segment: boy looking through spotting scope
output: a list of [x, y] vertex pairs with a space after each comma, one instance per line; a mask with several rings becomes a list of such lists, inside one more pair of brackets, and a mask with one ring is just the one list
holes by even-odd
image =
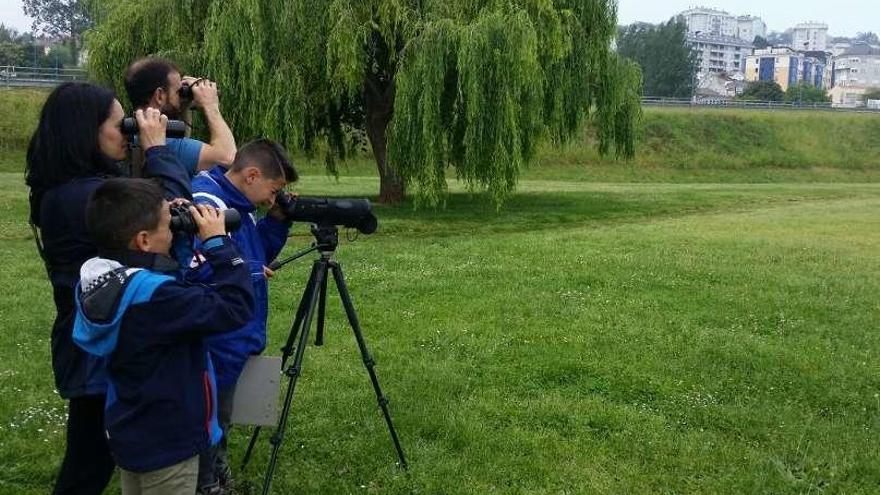
[[[212, 336], [207, 339], [207, 345], [216, 366], [219, 404], [219, 420], [225, 438], [215, 447], [202, 455], [199, 478], [199, 494], [221, 494], [232, 486], [232, 478], [226, 454], [226, 436], [228, 436], [236, 384], [249, 357], [262, 353], [266, 345], [266, 326], [268, 314], [268, 278], [273, 274], [267, 267], [276, 257], [285, 244], [291, 224], [282, 211], [274, 202], [277, 194], [288, 184], [298, 180], [298, 174], [291, 164], [284, 149], [277, 143], [268, 139], [258, 139], [242, 146], [228, 170], [220, 166], [196, 176], [192, 183], [194, 203], [208, 205], [224, 210], [237, 209], [242, 219], [242, 226], [231, 235], [249, 268], [255, 300], [254, 316], [234, 332]], [[258, 220], [253, 216], [259, 206], [268, 208], [267, 214]]]

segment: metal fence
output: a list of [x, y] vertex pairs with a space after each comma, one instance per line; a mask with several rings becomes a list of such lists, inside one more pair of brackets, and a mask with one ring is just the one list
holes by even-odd
[[12, 66], [0, 66], [0, 87], [51, 87], [65, 82], [82, 81], [87, 81], [87, 72], [82, 69], [44, 68]]
[[836, 107], [829, 103], [782, 102], [766, 101], [737, 100], [718, 98], [708, 98], [702, 97], [694, 99], [684, 98], [642, 97], [642, 106], [649, 106], [719, 108], [753, 109], [764, 110], [786, 110], [833, 111], [875, 113], [880, 114], [880, 109], [874, 109], [863, 107]]

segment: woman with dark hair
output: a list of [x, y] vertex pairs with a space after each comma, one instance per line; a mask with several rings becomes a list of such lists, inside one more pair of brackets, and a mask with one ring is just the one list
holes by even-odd
[[[26, 183], [30, 188], [30, 218], [52, 287], [57, 312], [51, 335], [52, 362], [57, 390], [62, 397], [69, 400], [66, 453], [54, 489], [55, 494], [100, 494], [111, 478], [114, 466], [104, 435], [104, 409], [106, 386], [103, 363], [75, 346], [72, 340], [72, 331], [75, 314], [74, 293], [82, 263], [98, 253], [89, 237], [85, 225], [85, 206], [91, 192], [107, 178], [122, 175], [119, 163], [127, 158], [127, 139], [120, 127], [125, 113], [113, 92], [103, 87], [85, 83], [67, 83], [55, 88], [45, 103], [27, 152]], [[139, 131], [138, 141], [145, 154], [144, 176], [160, 178], [168, 198], [191, 198], [189, 176], [165, 144], [166, 117], [154, 108], [136, 112]]]

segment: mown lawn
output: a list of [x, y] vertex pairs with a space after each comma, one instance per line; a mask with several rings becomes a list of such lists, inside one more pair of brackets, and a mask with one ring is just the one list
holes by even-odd
[[[876, 330], [880, 315], [880, 185], [850, 184], [607, 184], [573, 181], [528, 180], [501, 211], [454, 187], [445, 210], [416, 212], [411, 205], [377, 208], [381, 231], [341, 245], [338, 252], [411, 468], [406, 474], [395, 468], [395, 454], [335, 295], [331, 299], [326, 346], [309, 347], [274, 485], [274, 493], [508, 494], [527, 493], [670, 493], [864, 494], [880, 492], [880, 336]], [[63, 451], [64, 404], [53, 393], [48, 343], [53, 311], [49, 287], [24, 221], [26, 197], [19, 173], [0, 174], [0, 277], [3, 330], [0, 339], [0, 493], [47, 493]], [[303, 261], [279, 271], [272, 281], [270, 353], [278, 355], [311, 263]], [[378, 190], [374, 178], [345, 176], [337, 183], [320, 175], [306, 175], [298, 189], [304, 194], [368, 196]], [[239, 478], [259, 484], [270, 449], [265, 434], [255, 461]], [[239, 461], [248, 437], [241, 428], [232, 437], [232, 456]], [[301, 225], [288, 246], [288, 253], [310, 242]]]

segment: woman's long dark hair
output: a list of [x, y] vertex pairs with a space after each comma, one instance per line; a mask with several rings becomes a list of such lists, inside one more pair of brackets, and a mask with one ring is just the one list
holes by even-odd
[[116, 95], [109, 89], [86, 83], [66, 83], [57, 87], [48, 97], [42, 109], [38, 125], [30, 141], [27, 153], [26, 174], [26, 183], [31, 189], [31, 218], [36, 224], [39, 216], [39, 207], [44, 191], [77, 178], [119, 174], [113, 161], [101, 152], [98, 143], [99, 128], [110, 116]]

